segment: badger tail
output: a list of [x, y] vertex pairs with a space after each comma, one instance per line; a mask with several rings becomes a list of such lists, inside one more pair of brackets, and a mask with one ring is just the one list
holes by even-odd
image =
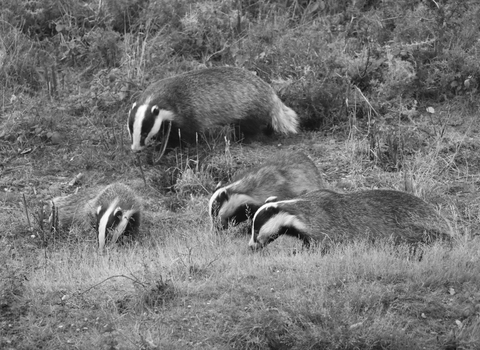
[[275, 131], [280, 133], [287, 134], [291, 133], [295, 134], [298, 133], [299, 123], [297, 113], [293, 110], [285, 105], [275, 93], [273, 99], [274, 107], [272, 113], [272, 126]]

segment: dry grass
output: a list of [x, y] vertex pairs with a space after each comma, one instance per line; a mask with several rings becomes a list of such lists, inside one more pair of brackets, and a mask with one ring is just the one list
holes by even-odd
[[221, 240], [202, 230], [191, 230], [189, 238], [172, 235], [153, 248], [141, 246], [114, 250], [103, 256], [98, 255], [86, 245], [72, 250], [68, 247], [49, 252], [37, 251], [36, 266], [27, 269], [28, 281], [23, 283], [21, 300], [29, 300], [27, 308], [17, 327], [29, 325], [30, 330], [23, 344], [46, 342], [45, 346], [56, 347], [69, 343], [81, 348], [102, 347], [113, 342], [120, 348], [142, 347], [145, 341], [152, 348], [195, 346], [201, 348], [302, 348], [317, 347], [331, 349], [351, 347], [402, 349], [406, 347], [437, 349], [454, 340], [460, 348], [475, 348], [478, 344], [479, 260], [480, 242], [461, 242], [452, 249], [436, 244], [424, 254], [422, 261], [408, 258], [408, 248], [386, 245], [373, 247], [361, 242], [338, 247], [325, 256], [312, 251], [292, 254], [292, 250], [274, 248], [259, 254], [249, 253], [244, 240], [225, 237]]

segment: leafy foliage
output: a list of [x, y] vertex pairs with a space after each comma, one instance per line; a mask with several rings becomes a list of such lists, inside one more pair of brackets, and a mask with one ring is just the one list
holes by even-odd
[[[204, 65], [231, 64], [253, 70], [269, 82], [281, 81], [279, 94], [302, 115], [304, 128], [331, 127], [346, 122], [353, 110], [345, 104], [353, 87], [359, 88], [373, 107], [401, 114], [405, 100], [439, 100], [461, 96], [471, 99], [477, 93], [480, 76], [478, 29], [474, 24], [480, 8], [476, 1], [423, 1], [413, 0], [391, 1], [241, 1], [194, 1], [186, 0], [164, 1], [130, 0], [97, 2], [87, 0], [80, 2], [51, 0], [15, 1], [7, 0], [2, 17], [0, 51], [0, 73], [5, 82], [3, 88], [14, 92], [20, 88], [34, 94], [42, 90], [52, 96], [61, 95], [62, 89], [72, 91], [69, 81], [81, 80], [86, 85], [95, 85], [102, 105], [126, 102], [127, 97], [153, 80]], [[117, 95], [112, 100], [111, 87], [98, 80], [98, 69], [119, 70], [116, 74], [126, 77], [113, 93]], [[77, 90], [79, 100], [87, 97], [82, 91]], [[360, 115], [364, 114], [364, 108], [354, 108]], [[98, 102], [90, 100], [85, 105]]]

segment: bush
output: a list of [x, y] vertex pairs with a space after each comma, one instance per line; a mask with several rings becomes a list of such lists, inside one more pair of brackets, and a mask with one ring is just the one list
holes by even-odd
[[41, 83], [41, 77], [36, 68], [34, 53], [35, 49], [34, 44], [29, 41], [27, 37], [16, 28], [7, 26], [4, 30], [0, 30], [0, 78], [3, 82], [2, 87], [14, 87], [15, 93], [24, 92], [28, 92], [32, 93], [39, 90]]
[[[302, 116], [302, 126], [307, 129], [325, 128], [344, 122], [352, 111], [347, 104], [351, 92], [359, 89], [370, 104], [380, 111], [403, 113], [406, 99], [410, 104], [414, 99], [444, 99], [466, 94], [473, 102], [480, 76], [478, 28], [475, 24], [480, 5], [475, 0], [440, 2], [414, 0], [364, 1], [254, 1], [130, 0], [97, 2], [86, 0], [82, 2], [49, 0], [25, 1], [6, 0], [4, 7], [0, 46], [0, 73], [7, 87], [13, 87], [34, 93], [45, 87], [52, 96], [58, 84], [56, 74], [71, 68], [74, 76], [70, 81], [77, 83], [79, 76], [86, 87], [92, 86], [106, 105], [123, 101], [155, 80], [201, 67], [227, 64], [246, 68], [273, 85], [283, 100]], [[66, 86], [67, 92], [78, 91], [81, 99], [89, 94], [76, 86]], [[111, 69], [115, 69], [116, 83], [112, 90], [112, 81], [104, 81], [103, 77], [111, 78]], [[98, 97], [84, 102], [98, 105]], [[358, 118], [364, 113], [362, 108], [355, 108]]]

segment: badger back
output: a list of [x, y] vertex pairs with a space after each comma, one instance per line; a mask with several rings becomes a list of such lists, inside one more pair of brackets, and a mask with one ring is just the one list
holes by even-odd
[[149, 86], [139, 99], [133, 105], [129, 113], [128, 127], [132, 140], [132, 150], [138, 151], [144, 148], [159, 132], [162, 125], [167, 121], [171, 122], [173, 130], [172, 134], [176, 134], [176, 129], [180, 129], [183, 140], [187, 141], [194, 140], [197, 132], [203, 132], [219, 126], [228, 125], [234, 123], [239, 125], [242, 132], [247, 135], [254, 135], [272, 125], [276, 131], [287, 133], [296, 133], [298, 129], [298, 118], [295, 112], [284, 105], [279, 99], [270, 85], [251, 73], [242, 69], [230, 67], [218, 67], [194, 71], [173, 77], [161, 80]]
[[263, 182], [264, 186], [258, 186], [262, 188], [267, 188], [269, 183], [275, 185], [262, 196], [262, 204], [269, 196], [277, 196], [279, 200], [297, 197], [305, 193], [324, 188], [324, 184], [322, 176], [319, 170], [312, 160], [303, 152], [298, 151], [294, 152], [281, 152], [272, 162], [265, 164], [267, 165], [258, 169], [259, 177], [264, 178]]
[[84, 229], [90, 229], [90, 219], [87, 212], [84, 211], [84, 205], [88, 197], [81, 193], [77, 193], [65, 196], [59, 196], [52, 199], [49, 204], [49, 208], [48, 212], [49, 218], [48, 220], [52, 228], [59, 229], [68, 229], [73, 225], [77, 225]]
[[97, 230], [99, 250], [102, 250], [107, 243], [112, 244], [116, 243], [121, 236], [133, 236], [137, 234], [141, 223], [141, 213], [143, 208], [141, 200], [136, 195], [131, 188], [126, 185], [119, 183], [115, 183], [106, 187], [94, 198], [86, 204], [91, 216], [95, 221]]
[[[367, 228], [383, 237], [387, 232], [393, 238], [396, 243], [428, 243], [438, 239], [449, 240], [454, 234], [452, 229], [448, 221], [436, 211], [434, 207], [420, 198], [405, 192], [390, 190], [372, 190], [349, 194], [349, 199], [352, 203], [352, 209], [360, 210], [356, 216], [358, 225], [367, 217], [371, 218]], [[375, 227], [378, 231], [373, 231]]]
[[320, 172], [313, 162], [303, 152], [283, 152], [272, 161], [242, 173], [235, 177], [236, 181], [231, 184], [217, 190], [212, 196], [209, 203], [209, 210], [212, 221], [212, 228], [215, 227], [214, 221], [219, 220], [222, 228], [226, 228], [229, 221], [241, 222], [246, 220], [254, 214], [259, 207], [263, 205], [266, 199], [272, 196], [276, 196], [278, 200], [297, 197], [305, 193], [322, 187], [323, 183]]
[[329, 240], [336, 243], [361, 238], [367, 238], [371, 240], [390, 238], [396, 243], [403, 243], [414, 244], [431, 242], [438, 239], [449, 240], [453, 232], [447, 220], [437, 213], [434, 207], [416, 196], [404, 192], [391, 190], [368, 190], [345, 194], [324, 190], [319, 190], [300, 196], [310, 203], [312, 215], [309, 216], [309, 223], [312, 239], [319, 241]]
[[[428, 243], [438, 239], [449, 240], [453, 234], [452, 228], [447, 220], [436, 212], [432, 206], [421, 199], [407, 193], [389, 190], [372, 190], [346, 194], [342, 194], [327, 190], [319, 190], [307, 193], [300, 197], [301, 201], [293, 205], [288, 205], [281, 202], [270, 204], [270, 207], [274, 206], [281, 207], [283, 211], [293, 215], [289, 222], [295, 219], [302, 224], [302, 230], [298, 230], [299, 224], [287, 230], [288, 224], [273, 226], [265, 226], [265, 221], [259, 213], [268, 203], [263, 206], [258, 210], [253, 224], [257, 229], [256, 234], [258, 238], [252, 233], [251, 247], [260, 247], [272, 241], [282, 234], [293, 234], [298, 236], [305, 242], [318, 241], [325, 245], [349, 241], [360, 238], [368, 238], [373, 240], [381, 238], [390, 238], [396, 243], [406, 243], [411, 244]], [[264, 230], [262, 235], [259, 227], [268, 227]], [[275, 230], [276, 227], [282, 227], [282, 230]], [[277, 223], [282, 222], [277, 218]]]

